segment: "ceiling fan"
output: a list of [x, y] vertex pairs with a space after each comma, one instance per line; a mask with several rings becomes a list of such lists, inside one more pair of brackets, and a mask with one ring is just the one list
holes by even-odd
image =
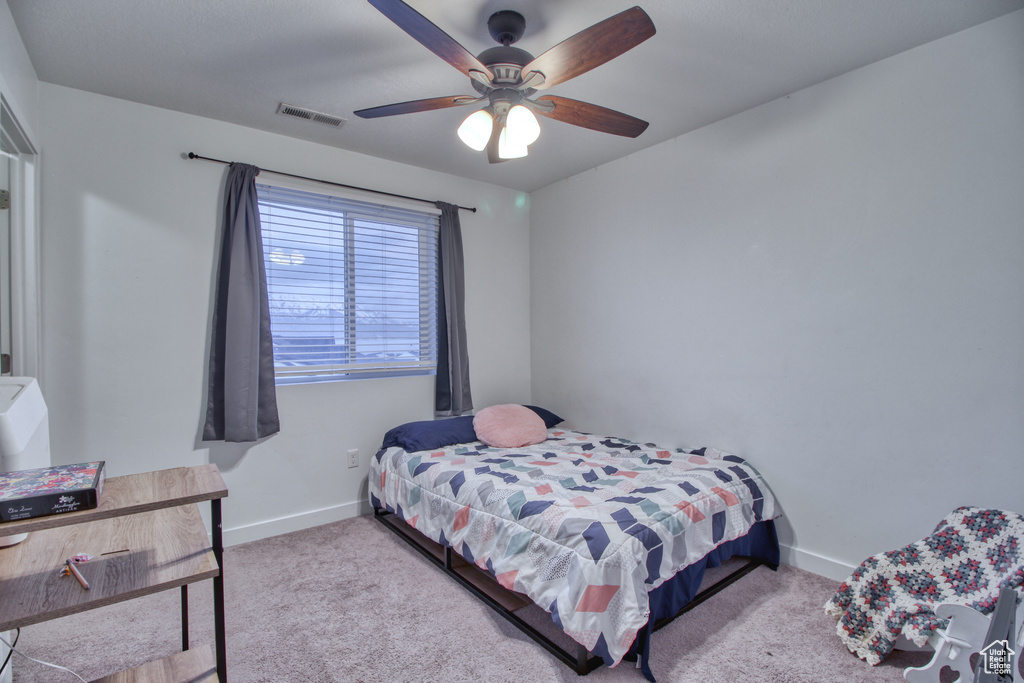
[[655, 34], [655, 28], [649, 16], [639, 7], [633, 7], [596, 24], [559, 43], [536, 58], [524, 50], [511, 46], [523, 35], [526, 20], [517, 12], [506, 10], [493, 13], [487, 22], [490, 35], [500, 44], [474, 56], [452, 38], [402, 0], [367, 0], [377, 9], [420, 43], [470, 78], [477, 96], [457, 95], [404, 102], [358, 110], [355, 115], [366, 119], [483, 103], [487, 103], [465, 119], [458, 132], [462, 141], [478, 152], [486, 149], [489, 161], [493, 163], [527, 156], [527, 146], [537, 139], [540, 129], [535, 114], [592, 130], [628, 137], [637, 137], [648, 127], [647, 121], [597, 105], [552, 95], [531, 98], [537, 93], [589, 71], [626, 52]]

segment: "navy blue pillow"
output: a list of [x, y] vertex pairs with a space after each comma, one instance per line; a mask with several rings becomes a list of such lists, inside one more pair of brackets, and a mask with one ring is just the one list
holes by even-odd
[[398, 446], [409, 452], [439, 449], [453, 444], [474, 442], [478, 440], [473, 427], [473, 415], [446, 419], [411, 422], [395, 427], [386, 433], [381, 448]]
[[565, 420], [552, 412], [540, 407], [530, 405], [526, 405], [523, 407], [527, 407], [539, 415], [543, 420], [547, 428], [551, 428], [559, 424]]

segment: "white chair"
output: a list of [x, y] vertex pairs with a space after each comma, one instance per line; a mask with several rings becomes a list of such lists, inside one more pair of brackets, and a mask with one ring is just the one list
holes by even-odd
[[[945, 629], [937, 629], [927, 642], [934, 651], [933, 658], [924, 666], [904, 669], [904, 679], [910, 683], [939, 683], [941, 670], [947, 666], [959, 674], [958, 683], [984, 680], [982, 674], [996, 674], [987, 680], [1009, 683], [1022, 680], [1018, 672], [1018, 666], [1024, 628], [1024, 600], [1015, 607], [1016, 593], [1010, 589], [1004, 588], [995, 611], [989, 617], [967, 606], [951, 603], [942, 603], [935, 608], [936, 618], [949, 621]], [[1007, 648], [1011, 667], [1008, 676], [997, 676], [1004, 670], [995, 659], [996, 649], [1005, 653]], [[900, 649], [921, 649], [902, 638], [893, 647]], [[970, 658], [975, 654], [985, 658], [976, 668], [971, 666]], [[1008, 617], [1014, 611], [1016, 618], [1008, 622]], [[990, 653], [993, 658], [990, 666], [986, 666]], [[1009, 634], [1003, 633], [1003, 628], [1013, 632]]]

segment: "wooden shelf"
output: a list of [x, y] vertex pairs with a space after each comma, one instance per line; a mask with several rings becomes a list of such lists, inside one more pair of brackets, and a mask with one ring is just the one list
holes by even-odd
[[38, 530], [61, 527], [170, 507], [184, 505], [227, 497], [228, 492], [221, 476], [215, 465], [176, 468], [106, 479], [104, 483], [98, 507], [88, 510], [0, 523], [0, 536], [14, 535]]
[[[224, 682], [226, 666], [221, 558], [220, 499], [229, 495], [216, 465], [172, 469], [106, 479], [97, 509], [1, 523], [0, 536], [30, 533], [25, 541], [0, 550], [0, 632], [9, 630], [213, 578], [216, 651], [209, 647], [191, 649], [100, 680], [104, 683], [173, 683]], [[86, 589], [73, 577], [60, 575], [66, 560], [82, 552], [94, 558], [76, 566], [90, 587]], [[212, 544], [196, 503], [210, 501], [213, 527]], [[185, 588], [182, 588], [183, 648], [187, 648], [187, 608]]]
[[[219, 569], [197, 507], [190, 505], [159, 510], [67, 527], [33, 532], [25, 541], [0, 552], [0, 632], [139, 597], [219, 575]], [[85, 590], [73, 577], [59, 574], [66, 560], [78, 553], [85, 553], [95, 558], [76, 566], [91, 587]], [[108, 555], [102, 553], [126, 549], [130, 551]]]
[[219, 683], [212, 646], [203, 647], [180, 652], [165, 658], [146, 663], [139, 667], [98, 679], [91, 683], [178, 683], [182, 682], [193, 683]]

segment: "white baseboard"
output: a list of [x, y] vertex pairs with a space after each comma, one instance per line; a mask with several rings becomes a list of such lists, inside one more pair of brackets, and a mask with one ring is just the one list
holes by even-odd
[[371, 510], [368, 501], [355, 501], [329, 507], [224, 530], [223, 535], [223, 543], [225, 547], [236, 545], [339, 521], [367, 513]]
[[851, 575], [855, 567], [839, 561], [786, 545], [780, 545], [782, 563], [842, 582]]
[[[225, 547], [258, 540], [338, 521], [372, 512], [368, 501], [362, 500], [329, 507], [224, 530], [223, 542]], [[781, 563], [814, 573], [841, 582], [850, 576], [855, 567], [833, 559], [783, 544], [780, 548], [781, 554]]]

